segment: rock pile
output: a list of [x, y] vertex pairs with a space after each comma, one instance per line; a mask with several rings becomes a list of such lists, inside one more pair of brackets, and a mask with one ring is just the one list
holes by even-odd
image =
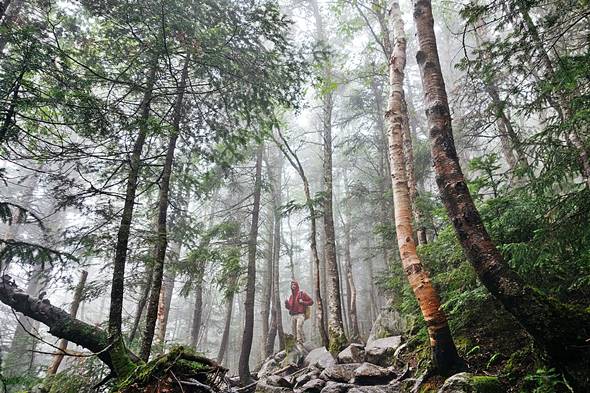
[[257, 375], [259, 379], [256, 389], [258, 393], [285, 393], [289, 392], [304, 393], [392, 393], [401, 392], [401, 380], [406, 376], [406, 372], [392, 366], [398, 349], [402, 344], [401, 336], [392, 336], [384, 338], [372, 340], [365, 346], [358, 344], [351, 344], [335, 357], [322, 347], [311, 350], [305, 357], [303, 349], [294, 348], [288, 352], [282, 351], [269, 358], [264, 362]]

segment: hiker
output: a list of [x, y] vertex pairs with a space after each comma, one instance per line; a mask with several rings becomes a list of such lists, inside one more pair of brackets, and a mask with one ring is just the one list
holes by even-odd
[[291, 294], [288, 300], [285, 300], [285, 306], [292, 318], [292, 333], [297, 343], [302, 345], [305, 341], [304, 331], [303, 329], [304, 321], [309, 318], [311, 305], [313, 305], [313, 301], [309, 295], [303, 291], [300, 290], [298, 282], [293, 280], [291, 283]]

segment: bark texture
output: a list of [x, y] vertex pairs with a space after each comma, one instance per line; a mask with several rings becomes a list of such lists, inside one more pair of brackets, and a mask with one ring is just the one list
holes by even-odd
[[[549, 298], [525, 284], [522, 280], [507, 264], [491, 239], [485, 228], [465, 182], [453, 140], [450, 114], [444, 81], [441, 72], [434, 29], [431, 2], [426, 0], [416, 1], [414, 8], [414, 15], [419, 43], [417, 58], [420, 68], [425, 97], [431, 147], [437, 183], [445, 207], [466, 255], [484, 285], [520, 323], [535, 340], [540, 347], [546, 350], [555, 362], [567, 369], [569, 364], [582, 361], [585, 357], [581, 352], [586, 351], [590, 334], [590, 313], [572, 307], [568, 307]], [[590, 383], [587, 376], [574, 376], [578, 386], [589, 387]]]
[[406, 167], [403, 142], [404, 125], [407, 115], [405, 116], [403, 83], [406, 58], [406, 41], [402, 17], [398, 1], [393, 1], [391, 11], [395, 35], [395, 42], [389, 65], [390, 91], [386, 116], [389, 122], [388, 136], [392, 178], [396, 232], [398, 245], [403, 267], [419, 305], [428, 329], [434, 364], [441, 374], [446, 375], [457, 369], [463, 367], [450, 332], [446, 316], [442, 309], [439, 297], [417, 254], [413, 236], [411, 200], [406, 175]]

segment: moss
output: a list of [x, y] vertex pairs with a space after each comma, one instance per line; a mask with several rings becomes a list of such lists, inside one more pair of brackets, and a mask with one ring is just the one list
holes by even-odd
[[497, 377], [491, 376], [473, 376], [471, 379], [476, 392], [479, 393], [503, 393], [505, 390]]
[[329, 344], [328, 349], [331, 354], [336, 355], [346, 347], [347, 341], [344, 332], [340, 331], [330, 328], [329, 331]]
[[149, 362], [138, 365], [123, 379], [119, 379], [114, 390], [116, 392], [125, 392], [129, 389], [149, 385], [152, 381], [160, 379], [170, 370], [174, 370], [175, 375], [193, 375], [201, 372], [210, 370], [210, 365], [204, 363], [198, 360], [200, 356], [193, 351], [182, 346], [175, 346], [168, 353], [157, 358]]
[[288, 353], [292, 351], [295, 347], [296, 343], [294, 336], [290, 334], [285, 334], [285, 351]]
[[110, 357], [113, 367], [119, 378], [124, 378], [134, 372], [137, 366], [131, 359], [129, 355], [129, 352], [126, 347], [123, 339], [120, 337], [114, 341], [111, 348], [108, 353]]

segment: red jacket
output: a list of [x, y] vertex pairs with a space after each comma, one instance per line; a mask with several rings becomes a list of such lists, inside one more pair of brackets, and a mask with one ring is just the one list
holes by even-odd
[[303, 291], [299, 291], [299, 286], [297, 282], [294, 282], [295, 286], [288, 300], [285, 301], [285, 306], [289, 312], [290, 315], [304, 314], [305, 310], [305, 307], [313, 305], [313, 301], [310, 296]]

